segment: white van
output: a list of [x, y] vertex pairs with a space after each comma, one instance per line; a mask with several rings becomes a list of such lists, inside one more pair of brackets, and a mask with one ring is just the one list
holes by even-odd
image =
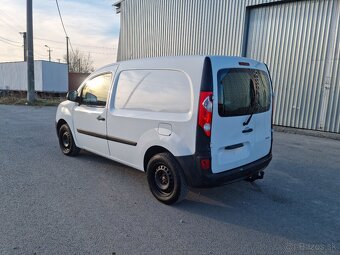
[[271, 162], [272, 134], [272, 89], [270, 76], [266, 65], [255, 60], [237, 57], [215, 56], [182, 56], [134, 60], [112, 64], [95, 71], [82, 84], [77, 91], [68, 92], [67, 100], [59, 105], [56, 116], [56, 126], [61, 150], [65, 155], [74, 156], [82, 149], [92, 152], [145, 172], [151, 192], [160, 201], [166, 204], [171, 204], [184, 198], [187, 191], [187, 185], [194, 187], [209, 187], [246, 179], [252, 181], [263, 177], [263, 169]]

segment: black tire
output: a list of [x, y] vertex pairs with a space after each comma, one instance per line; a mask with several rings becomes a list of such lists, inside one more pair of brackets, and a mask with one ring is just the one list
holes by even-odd
[[63, 153], [64, 154], [68, 156], [75, 156], [79, 154], [80, 150], [81, 149], [77, 147], [75, 143], [70, 129], [68, 125], [67, 124], [63, 124], [60, 128], [58, 133], [59, 143], [61, 149]]
[[183, 200], [186, 196], [188, 191], [186, 182], [181, 168], [179, 164], [173, 156], [169, 153], [159, 153], [152, 157], [149, 161], [147, 167], [147, 178], [150, 190], [156, 199], [165, 204], [170, 205]]

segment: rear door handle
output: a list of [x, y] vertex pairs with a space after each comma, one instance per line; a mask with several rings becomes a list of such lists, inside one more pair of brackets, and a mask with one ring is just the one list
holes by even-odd
[[240, 144], [236, 144], [225, 147], [225, 150], [231, 150], [240, 148], [244, 146], [244, 144], [242, 143], [238, 143]]
[[244, 130], [243, 129], [242, 133], [249, 133], [253, 131], [253, 129], [251, 128], [249, 128]]
[[105, 118], [100, 115], [97, 117], [98, 122], [99, 121], [105, 121]]

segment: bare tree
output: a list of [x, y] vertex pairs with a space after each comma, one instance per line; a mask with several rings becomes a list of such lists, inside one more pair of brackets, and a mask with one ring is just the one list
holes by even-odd
[[[69, 70], [70, 72], [87, 73], [93, 72], [94, 70], [92, 57], [91, 56], [89, 52], [87, 55], [82, 52], [78, 49], [73, 50], [75, 51], [70, 52], [69, 59]], [[64, 57], [65, 62], [67, 62], [67, 58], [65, 54]]]

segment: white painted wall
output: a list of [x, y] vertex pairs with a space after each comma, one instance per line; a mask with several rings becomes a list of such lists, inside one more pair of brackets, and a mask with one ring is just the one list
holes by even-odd
[[[44, 61], [34, 61], [35, 79], [35, 90], [39, 92], [68, 92], [68, 72], [67, 65], [59, 63]], [[27, 91], [27, 62], [12, 62], [10, 63], [0, 63], [0, 90]]]

